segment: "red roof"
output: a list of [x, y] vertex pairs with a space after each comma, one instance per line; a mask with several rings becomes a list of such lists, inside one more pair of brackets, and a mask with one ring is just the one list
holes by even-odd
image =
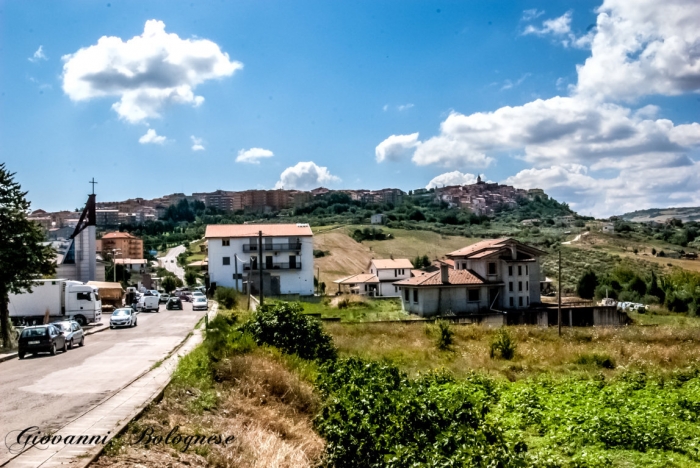
[[130, 238], [134, 238], [136, 237], [127, 232], [111, 232], [106, 234], [101, 238], [104, 239], [113, 239]]
[[374, 265], [377, 269], [412, 269], [413, 267], [412, 263], [407, 259], [373, 259], [370, 263]]
[[222, 225], [207, 225], [205, 234], [205, 238], [229, 238], [252, 237], [258, 236], [259, 232], [262, 231], [262, 235], [266, 237], [285, 237], [308, 236], [314, 236], [308, 224], [254, 224]]
[[491, 248], [493, 250], [498, 250], [499, 248], [504, 247], [507, 241], [512, 240], [509, 238], [500, 238], [498, 239], [492, 239], [481, 241], [458, 250], [452, 252], [447, 255], [450, 256], [469, 256], [479, 251]]
[[486, 284], [486, 282], [476, 274], [468, 270], [460, 270], [448, 269], [448, 283], [443, 283], [441, 277], [441, 272], [437, 271], [395, 282], [393, 284], [397, 286], [431, 286], [454, 285], [475, 285]]

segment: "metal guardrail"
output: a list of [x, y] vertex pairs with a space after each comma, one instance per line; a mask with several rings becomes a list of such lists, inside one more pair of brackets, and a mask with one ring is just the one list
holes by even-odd
[[[291, 243], [267, 244], [263, 244], [263, 251], [282, 251], [301, 250], [301, 242]], [[259, 252], [259, 245], [255, 244], [243, 244], [243, 252]]]
[[[287, 262], [285, 263], [275, 263], [271, 265], [262, 264], [262, 269], [267, 271], [274, 270], [299, 270], [303, 268], [301, 262], [298, 262], [291, 264]], [[248, 262], [243, 265], [243, 271], [259, 271], [259, 265], [250, 265]]]

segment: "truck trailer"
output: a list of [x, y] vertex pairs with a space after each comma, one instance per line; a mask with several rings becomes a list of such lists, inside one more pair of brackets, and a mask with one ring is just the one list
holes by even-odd
[[102, 310], [100, 296], [97, 288], [80, 282], [61, 279], [33, 280], [32, 291], [19, 294], [9, 294], [9, 316], [14, 325], [32, 325], [44, 323], [47, 312], [49, 321], [72, 318], [82, 325], [101, 321]]

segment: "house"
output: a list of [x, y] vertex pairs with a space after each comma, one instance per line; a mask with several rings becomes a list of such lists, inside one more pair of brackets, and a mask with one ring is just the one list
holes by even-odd
[[143, 240], [127, 232], [110, 232], [104, 235], [97, 242], [97, 251], [102, 253], [105, 256], [113, 257], [113, 256], [125, 259], [143, 259], [144, 253], [144, 249]]
[[545, 252], [509, 238], [482, 241], [451, 253], [446, 256], [454, 262], [453, 267], [445, 262], [441, 263], [439, 271], [429, 272], [393, 283], [401, 292], [403, 310], [423, 316], [442, 315], [449, 313], [456, 314], [482, 314], [497, 311], [524, 309], [540, 302], [540, 274], [539, 257]]
[[134, 272], [145, 273], [147, 267], [149, 263], [147, 259], [136, 259], [128, 258], [124, 259], [120, 258], [116, 258], [113, 262], [117, 265], [123, 265], [127, 271]]
[[614, 234], [614, 224], [610, 223], [607, 223], [603, 225], [601, 229], [603, 233]]
[[377, 292], [377, 296], [394, 297], [399, 297], [400, 294], [398, 286], [394, 286], [394, 282], [409, 278], [414, 265], [407, 259], [372, 259], [368, 267], [369, 273], [376, 276], [379, 282]]
[[381, 225], [385, 223], [385, 218], [386, 218], [384, 214], [374, 214], [372, 215], [371, 216], [371, 224], [373, 225], [377, 225], [377, 224]]
[[378, 291], [380, 282], [376, 275], [372, 274], [361, 273], [361, 274], [354, 275], [334, 281], [334, 283], [338, 284], [338, 292], [348, 292], [351, 294], [378, 296]]
[[208, 259], [209, 280], [212, 287], [221, 286], [230, 287], [256, 294], [261, 290], [260, 273], [262, 269], [262, 283], [263, 293], [269, 295], [291, 294], [314, 295], [313, 254], [313, 234], [308, 224], [243, 224], [241, 225], [208, 225], [205, 232], [205, 237], [208, 247]]

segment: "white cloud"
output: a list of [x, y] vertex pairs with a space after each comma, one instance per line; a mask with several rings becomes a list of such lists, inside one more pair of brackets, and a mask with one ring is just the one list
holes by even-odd
[[238, 151], [238, 155], [235, 162], [257, 164], [259, 164], [261, 159], [266, 158], [273, 157], [274, 153], [269, 150], [261, 148], [251, 148], [247, 150], [242, 149]]
[[422, 143], [418, 140], [419, 132], [407, 135], [392, 135], [380, 143], [375, 149], [376, 162], [382, 162], [386, 160], [397, 162], [411, 155], [415, 149]]
[[397, 110], [400, 111], [408, 110], [414, 107], [414, 104], [410, 103], [408, 103], [406, 104], [397, 106]]
[[501, 86], [501, 91], [511, 89], [515, 87], [517, 87], [521, 84], [530, 76], [531, 76], [531, 73], [524, 73], [519, 79], [514, 82], [508, 79], [504, 81], [504, 83], [502, 87]]
[[203, 139], [201, 138], [196, 137], [193, 135], [191, 136], [192, 144], [193, 142], [192, 147], [191, 146], [192, 151], [203, 151], [205, 150], [204, 143]]
[[552, 19], [546, 20], [542, 23], [541, 29], [531, 25], [528, 25], [522, 33], [526, 35], [528, 34], [545, 35], [549, 34], [558, 35], [564, 35], [571, 32], [571, 26], [572, 12], [570, 10], [560, 17]]
[[244, 65], [232, 60], [214, 42], [203, 39], [182, 39], [176, 34], [165, 32], [165, 23], [155, 20], [145, 22], [144, 33], [125, 41], [118, 37], [101, 37], [96, 44], [64, 56], [63, 81], [63, 90], [74, 101], [88, 100], [93, 98], [114, 96], [120, 99], [111, 106], [121, 118], [133, 123], [160, 116], [163, 107], [169, 104], [189, 104], [195, 106], [201, 105], [205, 98], [194, 94], [194, 89], [205, 81], [230, 76]]
[[167, 141], [166, 137], [158, 135], [154, 129], [148, 129], [145, 135], [139, 138], [139, 144], [163, 144]]
[[276, 183], [275, 188], [279, 189], [283, 188], [288, 189], [309, 190], [325, 184], [338, 183], [341, 179], [331, 174], [326, 167], [321, 167], [310, 161], [308, 162], [298, 162], [295, 166], [289, 167], [282, 172], [280, 176], [280, 180]]
[[523, 14], [521, 20], [522, 21], [530, 21], [535, 19], [543, 15], [545, 12], [541, 10], [533, 9], [523, 10]]
[[384, 113], [385, 112], [388, 110], [389, 106], [388, 104], [385, 104], [382, 109], [383, 109]]
[[700, 3], [696, 0], [671, 0], [660, 2], [653, 0], [640, 0], [633, 2], [625, 0], [606, 0], [598, 10], [597, 25], [592, 42], [591, 56], [578, 69], [577, 92], [597, 98], [613, 100], [630, 99], [649, 94], [674, 95], [700, 91]]
[[29, 61], [34, 63], [38, 62], [42, 60], [48, 60], [48, 59], [43, 51], [43, 47], [41, 44], [38, 49], [34, 52], [33, 56], [28, 58]]
[[435, 177], [427, 184], [426, 189], [445, 186], [464, 185], [474, 184], [477, 180], [477, 175], [455, 171], [444, 173]]

